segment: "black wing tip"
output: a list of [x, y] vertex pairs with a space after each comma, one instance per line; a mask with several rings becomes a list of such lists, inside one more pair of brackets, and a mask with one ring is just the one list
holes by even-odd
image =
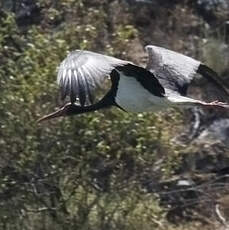
[[217, 73], [212, 69], [206, 65], [202, 63], [201, 63], [198, 68], [197, 71], [198, 74], [200, 74], [208, 80], [214, 84], [224, 92], [227, 96], [228, 98], [229, 96], [229, 89], [226, 87], [225, 87], [224, 83]]
[[217, 76], [219, 75], [212, 69], [206, 65], [202, 63], [200, 63], [198, 69], [197, 68], [197, 73], [202, 74], [202, 75], [208, 73], [212, 73]]
[[165, 89], [164, 88], [160, 83], [155, 74], [148, 70], [142, 67], [130, 63], [126, 64], [127, 65], [117, 67], [115, 68], [123, 72], [128, 76], [132, 76], [136, 78], [142, 85], [142, 86], [156, 96], [160, 97], [164, 97], [165, 93]]

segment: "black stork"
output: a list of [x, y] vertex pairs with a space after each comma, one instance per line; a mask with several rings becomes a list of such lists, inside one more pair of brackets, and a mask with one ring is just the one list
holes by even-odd
[[[145, 68], [140, 67], [128, 61], [123, 60], [85, 50], [77, 50], [70, 53], [59, 66], [57, 81], [61, 89], [62, 100], [69, 96], [70, 102], [66, 104], [58, 110], [39, 119], [38, 122], [57, 117], [73, 115], [94, 111], [112, 106], [115, 106], [127, 112], [135, 112], [156, 111], [171, 107], [179, 107], [196, 106], [229, 108], [229, 104], [217, 101], [207, 102], [194, 99], [185, 96], [188, 86], [196, 75], [199, 74], [211, 81], [218, 87], [220, 87], [229, 96], [229, 90], [219, 83], [217, 74], [211, 69], [199, 61], [179, 53], [160, 47], [149, 45], [145, 47], [149, 57], [147, 67]], [[108, 77], [111, 81], [111, 86], [109, 90], [102, 99], [95, 103], [92, 103], [96, 89], [103, 86], [104, 82]]]

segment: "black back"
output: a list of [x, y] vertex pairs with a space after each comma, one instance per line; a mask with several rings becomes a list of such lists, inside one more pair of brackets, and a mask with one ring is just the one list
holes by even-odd
[[163, 87], [153, 73], [141, 67], [130, 64], [127, 64], [127, 65], [116, 67], [116, 69], [120, 71], [129, 77], [133, 77], [138, 81], [139, 81], [141, 85], [151, 93], [156, 96], [160, 97], [164, 97], [165, 91]]

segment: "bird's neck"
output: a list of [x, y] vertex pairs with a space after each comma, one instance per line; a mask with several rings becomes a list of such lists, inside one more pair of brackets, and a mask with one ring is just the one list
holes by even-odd
[[92, 105], [86, 106], [80, 106], [74, 105], [72, 108], [73, 110], [70, 115], [85, 113], [95, 111], [101, 109], [108, 108], [111, 106], [116, 106], [122, 110], [126, 111], [118, 105], [115, 101], [115, 99], [118, 87], [119, 79], [120, 79], [119, 76], [118, 72], [115, 70], [113, 70], [111, 74], [111, 78], [112, 84], [111, 88], [107, 93], [101, 100], [96, 103]]
[[69, 115], [74, 115], [79, 114], [86, 113], [102, 109], [107, 108], [113, 105], [114, 105], [113, 98], [111, 98], [107, 95], [98, 102], [94, 104], [87, 106], [81, 106], [73, 105], [70, 110], [68, 114]]

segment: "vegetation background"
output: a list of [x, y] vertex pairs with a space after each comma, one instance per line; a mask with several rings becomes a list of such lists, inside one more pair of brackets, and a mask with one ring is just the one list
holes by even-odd
[[[204, 61], [218, 72], [227, 86], [229, 78], [229, 55], [228, 51], [229, 17], [229, 1], [211, 0], [141, 0], [7, 0], [0, 0], [0, 169], [0, 229], [28, 229], [32, 230], [85, 229], [92, 230], [135, 229], [226, 229], [229, 215], [228, 177], [229, 151], [229, 116], [227, 112], [215, 111], [189, 110], [185, 111], [171, 110], [161, 113], [128, 114], [115, 109], [51, 121], [39, 125], [35, 122], [39, 117], [52, 111], [61, 104], [56, 79], [56, 68], [69, 51], [76, 49], [86, 49], [111, 55], [132, 61], [144, 66], [146, 62], [145, 45], [150, 44], [163, 46], [186, 54]], [[216, 92], [204, 81], [195, 84], [190, 94], [212, 100], [214, 95], [220, 97], [220, 92]], [[199, 94], [204, 87], [207, 94]]]

